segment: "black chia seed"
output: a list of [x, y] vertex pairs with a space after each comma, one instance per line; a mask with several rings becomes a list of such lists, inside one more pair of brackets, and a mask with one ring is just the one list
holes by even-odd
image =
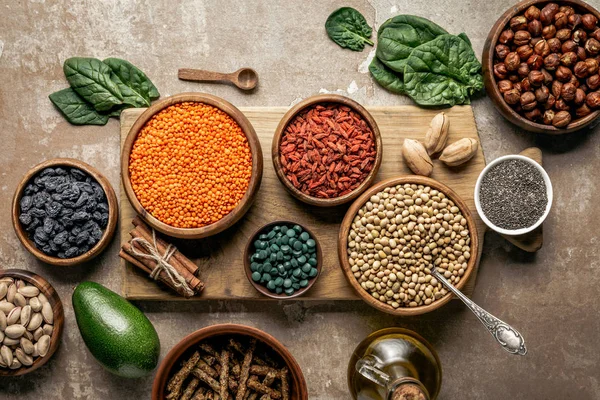
[[503, 229], [514, 230], [530, 227], [536, 223], [544, 214], [548, 200], [545, 182], [540, 172], [532, 165], [524, 160], [512, 159], [501, 162], [489, 169], [482, 180], [479, 194], [481, 207], [484, 214], [493, 224]]

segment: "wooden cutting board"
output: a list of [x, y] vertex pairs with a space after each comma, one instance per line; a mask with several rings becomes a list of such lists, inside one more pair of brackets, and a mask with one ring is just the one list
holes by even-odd
[[[233, 227], [213, 237], [195, 241], [174, 241], [180, 250], [200, 266], [200, 278], [207, 284], [202, 294], [189, 300], [228, 299], [264, 300], [268, 299], [255, 290], [247, 280], [243, 270], [243, 251], [249, 236], [261, 226], [271, 221], [283, 219], [297, 221], [312, 230], [319, 239], [323, 249], [324, 263], [321, 274], [314, 286], [297, 300], [355, 300], [360, 299], [347, 282], [339, 265], [337, 253], [337, 236], [340, 223], [349, 205], [326, 209], [312, 207], [298, 201], [288, 194], [276, 176], [271, 161], [271, 141], [277, 125], [288, 107], [252, 107], [241, 109], [253, 125], [261, 142], [264, 160], [263, 180], [255, 202], [246, 215]], [[439, 111], [419, 108], [415, 106], [392, 106], [388, 107], [367, 107], [377, 122], [383, 138], [383, 160], [376, 181], [410, 173], [402, 160], [401, 147], [405, 138], [423, 139], [431, 120]], [[485, 226], [477, 214], [473, 198], [475, 183], [485, 164], [483, 151], [480, 145], [477, 154], [464, 166], [451, 169], [436, 159], [431, 177], [447, 185], [457, 192], [468, 205], [475, 219], [481, 244], [475, 269], [463, 290], [468, 296], [473, 293], [483, 245]], [[185, 300], [167, 290], [160, 287], [132, 265], [121, 259], [124, 276], [122, 292], [126, 298], [134, 300]], [[450, 125], [449, 144], [465, 137], [479, 139], [471, 106], [456, 106], [444, 111], [449, 117]], [[135, 214], [124, 192], [121, 187], [120, 235], [122, 244], [130, 239], [128, 232], [132, 229], [131, 221]], [[121, 144], [134, 122], [145, 109], [126, 109], [121, 115]]]

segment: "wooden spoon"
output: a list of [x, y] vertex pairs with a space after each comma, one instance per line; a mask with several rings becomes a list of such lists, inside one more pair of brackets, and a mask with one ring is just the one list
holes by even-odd
[[252, 90], [258, 85], [258, 75], [255, 70], [248, 68], [242, 68], [232, 73], [223, 73], [197, 69], [179, 69], [178, 74], [179, 79], [183, 80], [194, 81], [230, 82], [242, 90]]

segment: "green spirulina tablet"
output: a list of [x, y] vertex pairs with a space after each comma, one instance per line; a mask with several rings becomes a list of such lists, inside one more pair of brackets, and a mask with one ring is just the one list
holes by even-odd
[[277, 252], [279, 250], [279, 246], [275, 243], [271, 244], [270, 248], [271, 252]]
[[303, 247], [301, 242], [297, 241], [295, 242], [294, 242], [293, 246], [294, 250], [299, 251], [301, 251]]
[[300, 287], [299, 283], [293, 283], [292, 286], [292, 288], [296, 290], [300, 289]]
[[285, 289], [285, 294], [289, 296], [291, 296], [295, 291], [295, 289], [294, 289], [290, 287], [290, 288]]
[[307, 259], [305, 255], [302, 255], [296, 259], [298, 264], [302, 265], [306, 263], [307, 261]]
[[288, 228], [288, 227], [284, 225], [280, 227], [279, 226], [276, 228], [279, 228], [280, 232], [284, 234], [287, 232]]
[[283, 265], [286, 271], [292, 268], [292, 263], [289, 261], [285, 261]]
[[308, 239], [306, 242], [306, 245], [310, 248], [314, 248], [316, 246], [316, 242], [312, 239]]
[[302, 255], [302, 250], [294, 250], [293, 252], [292, 250], [292, 255], [297, 258], [298, 257]]
[[280, 287], [276, 287], [275, 291], [277, 295], [278, 294], [281, 294], [283, 291], [284, 290]]
[[268, 240], [269, 239], [273, 239], [276, 235], [278, 233], [274, 230], [270, 231], [267, 235]]
[[301, 267], [302, 271], [302, 272], [309, 273], [310, 273], [310, 271], [313, 267], [309, 264], [307, 263], [305, 264]]
[[296, 224], [296, 225], [293, 226], [293, 231], [294, 229], [297, 233], [301, 233], [303, 230], [304, 229], [300, 226]]
[[317, 259], [313, 257], [312, 257], [308, 260], [308, 264], [312, 265], [310, 266], [316, 267], [317, 265]]
[[269, 272], [272, 276], [275, 276], [279, 274], [280, 273], [278, 268], [277, 267], [273, 267]]
[[260, 272], [253, 272], [251, 276], [253, 281], [257, 282], [261, 279], [261, 275], [262, 276]]
[[266, 287], [270, 290], [275, 290], [276, 286], [274, 281], [272, 280], [271, 280], [267, 283]]
[[292, 283], [291, 279], [284, 279], [283, 285], [285, 288], [289, 288], [291, 287]]
[[263, 273], [262, 277], [262, 281], [267, 282], [272, 279], [272, 278], [270, 274], [265, 272], [266, 273]]
[[295, 277], [299, 277], [301, 275], [302, 271], [300, 268], [296, 268], [298, 269], [294, 269], [292, 275]]
[[291, 250], [291, 248], [287, 245], [282, 245], [280, 249], [281, 249], [281, 250], [284, 254], [288, 254]]
[[310, 239], [310, 234], [309, 236], [308, 232], [302, 232], [300, 235], [300, 239], [305, 242], [309, 239]]
[[281, 277], [277, 277], [274, 282], [277, 287], [281, 287], [283, 285], [284, 279]]
[[277, 260], [278, 262], [278, 252], [277, 254], [273, 253], [271, 253], [271, 255], [269, 257], [269, 261], [272, 263], [276, 262]]
[[312, 268], [308, 274], [309, 274], [309, 277], [313, 278], [317, 276], [318, 272], [319, 271], [315, 268]]
[[302, 287], [303, 288], [308, 286], [308, 280], [306, 279], [302, 279], [299, 283], [300, 287]]
[[286, 270], [284, 266], [285, 265], [279, 264], [281, 265], [278, 265], [277, 269], [278, 273], [282, 275], [283, 277], [286, 273]]
[[290, 260], [290, 262], [293, 268], [297, 268], [299, 264], [299, 263], [298, 259], [294, 258]]
[[308, 253], [309, 251], [309, 249], [307, 245], [306, 244], [302, 244], [302, 250], [304, 253]]

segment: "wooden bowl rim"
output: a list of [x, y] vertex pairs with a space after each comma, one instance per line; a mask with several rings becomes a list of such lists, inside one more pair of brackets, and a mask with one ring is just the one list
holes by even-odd
[[[271, 154], [273, 165], [277, 176], [288, 192], [301, 201], [310, 205], [322, 207], [334, 207], [348, 202], [356, 198], [370, 186], [374, 181], [379, 170], [383, 154], [383, 147], [381, 133], [375, 120], [367, 109], [357, 102], [347, 97], [335, 94], [321, 94], [306, 98], [292, 107], [284, 114], [277, 127], [272, 141]], [[318, 103], [337, 103], [351, 108], [361, 116], [367, 123], [371, 129], [375, 139], [376, 153], [375, 162], [371, 171], [360, 185], [351, 192], [345, 195], [329, 199], [323, 199], [307, 195], [295, 188], [283, 173], [279, 155], [279, 147], [284, 131], [294, 117], [305, 109]]]
[[[320, 242], [313, 232], [302, 224], [287, 220], [277, 220], [266, 224], [253, 232], [246, 244], [243, 255], [244, 259], [244, 268], [245, 274], [248, 280], [257, 291], [268, 297], [279, 300], [283, 300], [292, 299], [300, 296], [307, 292], [312, 287], [319, 277], [321, 272], [323, 262], [322, 249]], [[251, 277], [250, 262], [249, 260], [251, 249], [256, 238], [261, 232], [275, 225], [287, 225], [289, 226], [298, 225], [309, 234], [316, 244], [317, 264], [317, 275], [309, 280], [309, 284], [304, 288], [295, 291], [293, 295], [289, 296], [283, 293], [278, 295], [278, 294], [270, 292], [267, 288], [253, 281]]]
[[[84, 162], [76, 159], [68, 158], [53, 158], [38, 164], [29, 170], [20, 181], [14, 194], [12, 204], [12, 220], [14, 229], [16, 234], [23, 246], [39, 260], [55, 266], [71, 266], [80, 264], [88, 261], [92, 259], [102, 252], [108, 245], [113, 238], [116, 228], [119, 212], [118, 202], [114, 191], [108, 179], [95, 168]], [[99, 242], [93, 247], [85, 253], [76, 257], [63, 259], [47, 255], [37, 248], [23, 228], [19, 220], [20, 208], [19, 203], [25, 188], [32, 178], [44, 169], [50, 167], [57, 167], [59, 166], [82, 169], [86, 174], [91, 176], [104, 190], [109, 208], [109, 219], [107, 225]]]
[[340, 228], [338, 239], [338, 255], [341, 267], [346, 278], [355, 291], [365, 302], [381, 311], [398, 316], [412, 316], [427, 313], [439, 308], [451, 300], [453, 295], [450, 291], [444, 296], [428, 305], [413, 307], [401, 307], [396, 309], [374, 298], [362, 288], [353, 274], [347, 256], [347, 238], [353, 220], [357, 212], [368, 200], [374, 194], [390, 186], [409, 184], [423, 185], [442, 192], [459, 207], [460, 211], [467, 221], [471, 243], [471, 256], [467, 264], [467, 268], [459, 283], [455, 285], [460, 291], [469, 279], [477, 263], [479, 248], [479, 239], [476, 224], [470, 209], [457, 193], [443, 183], [428, 177], [413, 175], [406, 175], [390, 178], [376, 184], [360, 196], [350, 207], [345, 215]]
[[[542, 124], [530, 121], [516, 112], [510, 107], [506, 103], [497, 86], [496, 79], [493, 74], [494, 48], [498, 41], [499, 36], [510, 19], [516, 15], [523, 12], [532, 5], [554, 2], [550, 0], [529, 0], [515, 4], [504, 12], [492, 27], [485, 42], [482, 56], [484, 84], [488, 93], [492, 99], [494, 105], [506, 119], [524, 129], [532, 132], [556, 135], [571, 133], [584, 128], [590, 124], [600, 116], [600, 110], [597, 110], [584, 117], [574, 120], [564, 128], [557, 128], [551, 125]], [[590, 5], [579, 0], [559, 0], [561, 1], [553, 1], [558, 4], [567, 4], [577, 8], [581, 8], [595, 15], [600, 21], [600, 12]]]
[[[45, 295], [52, 306], [54, 315], [53, 332], [51, 338], [50, 347], [46, 356], [36, 358], [31, 366], [27, 367], [22, 367], [15, 370], [0, 368], [0, 376], [20, 376], [34, 371], [46, 364], [56, 351], [60, 343], [62, 337], [64, 325], [64, 311], [62, 302], [57, 292], [51, 284], [44, 278], [39, 275], [29, 271], [20, 269], [0, 269], [0, 277], [9, 277], [23, 280], [35, 286]], [[41, 284], [48, 287], [41, 287], [35, 281], [41, 282]]]
[[[293, 384], [292, 388], [295, 392], [290, 391], [290, 398], [300, 400], [308, 400], [308, 391], [306, 381], [299, 365], [291, 353], [281, 342], [271, 335], [257, 328], [239, 324], [218, 324], [205, 327], [195, 331], [187, 335], [172, 348], [162, 361], [155, 376], [152, 391], [152, 400], [160, 400], [164, 399], [164, 393], [166, 384], [174, 365], [188, 349], [203, 340], [219, 336], [234, 335], [243, 335], [253, 337], [267, 345], [281, 357], [288, 367]], [[297, 394], [297, 397], [292, 396], [292, 393]]]
[[[245, 115], [231, 103], [217, 96], [198, 92], [186, 92], [162, 99], [149, 107], [140, 115], [132, 126], [123, 144], [121, 156], [121, 176], [126, 195], [135, 211], [153, 228], [169, 236], [186, 239], [200, 239], [216, 234], [230, 227], [242, 218], [249, 209], [255, 198], [261, 183], [263, 171], [263, 156], [259, 139], [252, 125]], [[194, 102], [207, 104], [219, 109], [229, 115], [241, 128], [247, 138], [252, 157], [252, 173], [247, 191], [234, 209], [224, 217], [215, 223], [199, 228], [179, 228], [171, 226], [159, 220], [144, 209], [133, 190], [129, 174], [129, 157], [136, 139], [140, 131], [155, 114], [172, 105], [183, 102]]]

